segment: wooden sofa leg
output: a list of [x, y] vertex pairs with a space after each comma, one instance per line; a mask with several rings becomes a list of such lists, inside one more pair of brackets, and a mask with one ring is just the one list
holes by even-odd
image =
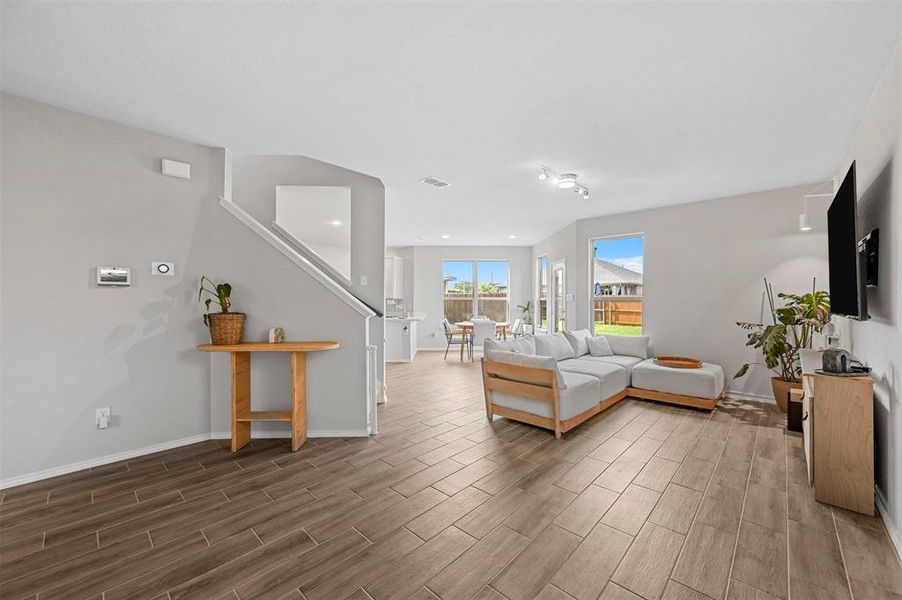
[[486, 379], [487, 377], [484, 357], [481, 360], [481, 365], [484, 387], [484, 395], [487, 419], [490, 423], [493, 419], [493, 412], [491, 398], [492, 391], [488, 388]]

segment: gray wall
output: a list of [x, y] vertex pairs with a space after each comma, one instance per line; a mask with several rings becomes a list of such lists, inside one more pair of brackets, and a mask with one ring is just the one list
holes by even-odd
[[902, 534], [899, 527], [902, 520], [902, 414], [900, 407], [902, 388], [902, 292], [900, 278], [902, 270], [902, 37], [900, 37], [889, 64], [876, 88], [836, 174], [843, 177], [852, 161], [856, 160], [859, 236], [879, 227], [879, 287], [868, 290], [870, 321], [860, 322], [834, 317], [841, 330], [841, 345], [851, 351], [855, 357], [872, 367], [875, 381], [875, 431], [877, 495], [889, 530], [898, 549], [902, 550]]
[[[275, 186], [280, 185], [303, 185], [344, 186], [351, 188], [351, 291], [368, 304], [381, 310], [384, 306], [385, 190], [381, 181], [374, 177], [303, 156], [232, 155], [232, 199], [267, 228], [275, 218]], [[384, 382], [384, 324], [380, 318], [371, 318], [369, 343], [377, 346], [377, 378]], [[367, 285], [361, 285], [361, 277], [367, 277]], [[315, 305], [307, 305], [307, 311]]]
[[755, 353], [744, 347], [745, 335], [734, 323], [738, 320], [756, 321], [765, 318], [762, 277], [768, 277], [777, 291], [800, 292], [810, 290], [812, 277], [817, 277], [819, 288], [827, 289], [826, 243], [824, 202], [808, 202], [814, 231], [802, 233], [797, 230], [803, 197], [814, 185], [808, 185], [643, 211], [581, 220], [533, 247], [533, 259], [547, 253], [550, 261], [566, 258], [568, 291], [575, 293], [574, 302], [568, 304], [568, 322], [571, 328], [589, 327], [590, 259], [592, 238], [637, 233], [645, 234], [644, 331], [651, 336], [656, 353], [694, 356], [723, 365], [731, 392], [770, 399], [769, 371], [757, 368], [740, 380], [729, 379], [743, 362], [757, 359]]
[[[227, 375], [221, 369], [225, 356], [212, 358], [194, 351], [195, 344], [208, 340], [196, 299], [196, 281], [201, 273], [234, 283], [235, 309], [249, 312], [246, 339], [263, 339], [269, 326], [283, 325], [289, 337], [339, 339], [343, 348], [309, 358], [309, 428], [322, 431], [362, 429], [366, 427], [365, 329], [357, 313], [296, 267], [218, 205], [223, 189], [224, 152], [4, 94], [0, 98], [2, 134], [2, 207], [0, 211], [0, 376], [0, 478], [7, 479], [72, 463], [227, 429]], [[287, 365], [278, 356], [255, 361], [253, 387], [261, 408], [288, 401]], [[93, 282], [95, 265], [132, 266], [133, 286], [121, 289], [97, 288]], [[188, 181], [160, 175], [162, 157], [191, 162], [193, 177]], [[95, 407], [112, 406], [113, 424], [107, 431], [94, 429]], [[151, 260], [175, 261], [175, 278], [151, 277]], [[381, 290], [381, 263], [372, 282]], [[381, 261], [382, 247], [369, 249]]]
[[[468, 246], [415, 246], [413, 250], [414, 275], [413, 284], [413, 310], [427, 313], [427, 318], [418, 325], [418, 348], [445, 348], [446, 344], [441, 323], [443, 318], [442, 281], [443, 277], [442, 260], [506, 260], [509, 264], [509, 282], [510, 296], [509, 311], [511, 319], [519, 315], [516, 305], [526, 303], [531, 297], [530, 247]], [[405, 271], [405, 288], [407, 275]]]

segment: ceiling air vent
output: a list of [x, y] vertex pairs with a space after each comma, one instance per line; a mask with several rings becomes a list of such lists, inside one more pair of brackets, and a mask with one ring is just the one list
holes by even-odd
[[449, 183], [440, 180], [436, 178], [430, 176], [422, 179], [419, 181], [425, 184], [432, 186], [436, 188], [444, 188], [450, 185]]

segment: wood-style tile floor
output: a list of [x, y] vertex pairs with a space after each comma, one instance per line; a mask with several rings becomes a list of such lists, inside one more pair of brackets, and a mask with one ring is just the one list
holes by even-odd
[[413, 364], [388, 368], [389, 403], [379, 411], [381, 433], [372, 439], [313, 439], [297, 453], [287, 452], [287, 440], [259, 440], [233, 456], [222, 442], [206, 442], [4, 491], [0, 508], [0, 598], [209, 599], [285, 598], [314, 600], [367, 599], [465, 600], [676, 599], [902, 599], [902, 568], [879, 519], [859, 516], [816, 503], [805, 481], [800, 439], [783, 434], [783, 418], [767, 405], [728, 401], [712, 414], [635, 400], [625, 401], [556, 441], [548, 432], [500, 419], [485, 421], [478, 363], [443, 362], [441, 353], [420, 353]]

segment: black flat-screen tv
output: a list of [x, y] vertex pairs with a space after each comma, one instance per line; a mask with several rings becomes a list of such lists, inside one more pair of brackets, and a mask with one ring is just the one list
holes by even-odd
[[866, 285], [864, 267], [859, 258], [858, 245], [857, 216], [856, 166], [854, 161], [838, 189], [827, 213], [828, 228], [829, 288], [832, 313], [860, 320], [868, 320]]

